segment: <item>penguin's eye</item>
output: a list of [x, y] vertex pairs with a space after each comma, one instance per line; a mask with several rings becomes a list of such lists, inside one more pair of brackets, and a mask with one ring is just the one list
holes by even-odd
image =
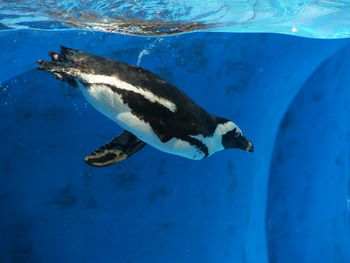
[[242, 135], [242, 133], [240, 129], [236, 128], [235, 131], [235, 137], [243, 136]]

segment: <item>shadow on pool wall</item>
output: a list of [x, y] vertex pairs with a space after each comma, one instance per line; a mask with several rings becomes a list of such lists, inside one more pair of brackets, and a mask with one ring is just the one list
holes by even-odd
[[[350, 40], [325, 41], [266, 34], [238, 34], [198, 33], [160, 39], [131, 37], [82, 31], [49, 32], [41, 31], [15, 31], [0, 34], [0, 81], [0, 118], [3, 124], [0, 128], [0, 196], [0, 257], [3, 262], [103, 262], [134, 263], [145, 262], [160, 263], [197, 262], [206, 263], [221, 262], [268, 262], [268, 258], [285, 263], [290, 251], [298, 251], [298, 262], [309, 262], [309, 254], [297, 249], [301, 239], [304, 249], [328, 251], [329, 259], [349, 260], [349, 255], [342, 251], [337, 257], [333, 252], [346, 246], [347, 218], [337, 218], [333, 231], [343, 231], [333, 243], [338, 247], [325, 247], [326, 243], [318, 242], [316, 230], [309, 234], [310, 239], [288, 238], [290, 229], [283, 229], [283, 211], [290, 210], [296, 214], [302, 205], [319, 213], [309, 213], [303, 222], [289, 220], [296, 228], [316, 220], [324, 207], [309, 205], [297, 198], [285, 204], [273, 196], [286, 192], [292, 176], [275, 177], [284, 166], [278, 166], [276, 154], [281, 136], [280, 124], [296, 95], [307, 86], [319, 85], [323, 92], [332, 92], [325, 87], [332, 86], [335, 76], [342, 78], [343, 94], [335, 94], [345, 108], [348, 63], [339, 64], [336, 74], [330, 70], [321, 71], [319, 67], [349, 53]], [[142, 53], [141, 66], [157, 73], [177, 86], [210, 112], [233, 119], [255, 143], [256, 151], [253, 155], [242, 151], [222, 151], [203, 161], [193, 161], [163, 153], [148, 147], [122, 164], [100, 169], [90, 167], [82, 162], [84, 156], [120, 132], [119, 128], [89, 106], [80, 93], [43, 72], [34, 69], [36, 59], [47, 58], [48, 50], [58, 50], [60, 44], [136, 64]], [[339, 187], [332, 198], [326, 199], [327, 209], [334, 209], [334, 216], [339, 215], [344, 207], [335, 203], [339, 200], [345, 205], [344, 196], [349, 179], [338, 169], [336, 183], [325, 185], [322, 191], [327, 192], [327, 187]], [[339, 147], [348, 147], [345, 138], [342, 145], [340, 136], [346, 133], [348, 126], [341, 124], [347, 116], [341, 105], [336, 105], [339, 126], [334, 141], [332, 156], [337, 160]], [[318, 171], [308, 177], [315, 181], [308, 184], [308, 189], [321, 197], [319, 177], [333, 182], [325, 162], [316, 163]], [[315, 101], [304, 105], [306, 112], [334, 100], [316, 92]], [[319, 122], [319, 134], [333, 134], [333, 127]], [[298, 127], [298, 141], [310, 127], [305, 118], [304, 129]], [[319, 228], [327, 229], [331, 215], [318, 222]], [[285, 160], [290, 150], [296, 152], [292, 145], [282, 149]], [[347, 166], [345, 155], [337, 161]], [[284, 130], [291, 136], [288, 129], [298, 122], [293, 122]], [[331, 138], [320, 138], [331, 145]], [[316, 137], [312, 144], [320, 147]], [[312, 82], [321, 77], [320, 84]]]
[[267, 227], [270, 262], [348, 262], [350, 258], [350, 233], [349, 229], [350, 219], [350, 175], [349, 171], [350, 129], [350, 47], [346, 46], [320, 65], [305, 83], [288, 109], [279, 128], [270, 171], [268, 205], [266, 221]]

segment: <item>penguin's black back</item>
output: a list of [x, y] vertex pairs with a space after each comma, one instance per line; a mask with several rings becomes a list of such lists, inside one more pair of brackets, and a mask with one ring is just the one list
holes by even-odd
[[[131, 91], [120, 89], [114, 86], [108, 85], [113, 91], [121, 96], [124, 102], [128, 104], [134, 114], [139, 118], [150, 124], [152, 128], [161, 140], [165, 142], [173, 138], [184, 138], [189, 135], [203, 135], [204, 137], [211, 136], [215, 130], [218, 123], [222, 123], [228, 120], [213, 116], [195, 103], [183, 92], [159, 76], [145, 69], [125, 63], [91, 54], [85, 52], [64, 47], [61, 47], [61, 54], [52, 53], [50, 54], [54, 61], [65, 67], [77, 69], [84, 73], [97, 75], [114, 76], [123, 81], [142, 89], [147, 90], [161, 98], [168, 100], [176, 105], [176, 111], [174, 112], [158, 103], [149, 101], [140, 94]], [[54, 60], [53, 54], [59, 55]]]

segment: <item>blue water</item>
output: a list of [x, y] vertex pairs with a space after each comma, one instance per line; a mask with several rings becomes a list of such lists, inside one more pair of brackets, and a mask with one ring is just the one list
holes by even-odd
[[[274, 34], [249, 34], [201, 32], [164, 37], [139, 37], [87, 30], [70, 29], [65, 26], [43, 30], [44, 24], [38, 23], [35, 29], [7, 29], [0, 32], [0, 188], [0, 263], [27, 262], [44, 263], [48, 262], [165, 263], [256, 263], [291, 263], [300, 262], [335, 263], [350, 262], [350, 142], [350, 39], [324, 40]], [[36, 60], [46, 58], [49, 50], [57, 51], [60, 44], [141, 66], [154, 72], [176, 85], [211, 113], [233, 119], [254, 143], [256, 151], [252, 154], [236, 150], [222, 151], [202, 161], [192, 161], [147, 147], [131, 158], [117, 165], [104, 168], [90, 167], [83, 162], [84, 156], [119, 133], [121, 129], [92, 108], [78, 91], [43, 72], [35, 70]]]
[[169, 1], [159, 0], [53, 0], [0, 0], [0, 30], [23, 29], [27, 28], [61, 30], [69, 28], [81, 28], [135, 35], [169, 35], [195, 31], [238, 32], [271, 32], [316, 38], [343, 38], [350, 37], [350, 0], [344, 0], [212, 0], [208, 1], [202, 0], [173, 0]]

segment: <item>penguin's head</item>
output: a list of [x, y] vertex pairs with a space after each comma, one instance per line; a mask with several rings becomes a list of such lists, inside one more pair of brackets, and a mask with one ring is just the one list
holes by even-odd
[[222, 144], [225, 149], [230, 149], [235, 148], [243, 150], [250, 152], [254, 152], [254, 147], [252, 143], [245, 137], [243, 135], [239, 128], [236, 126], [231, 129], [224, 134], [222, 136]]

